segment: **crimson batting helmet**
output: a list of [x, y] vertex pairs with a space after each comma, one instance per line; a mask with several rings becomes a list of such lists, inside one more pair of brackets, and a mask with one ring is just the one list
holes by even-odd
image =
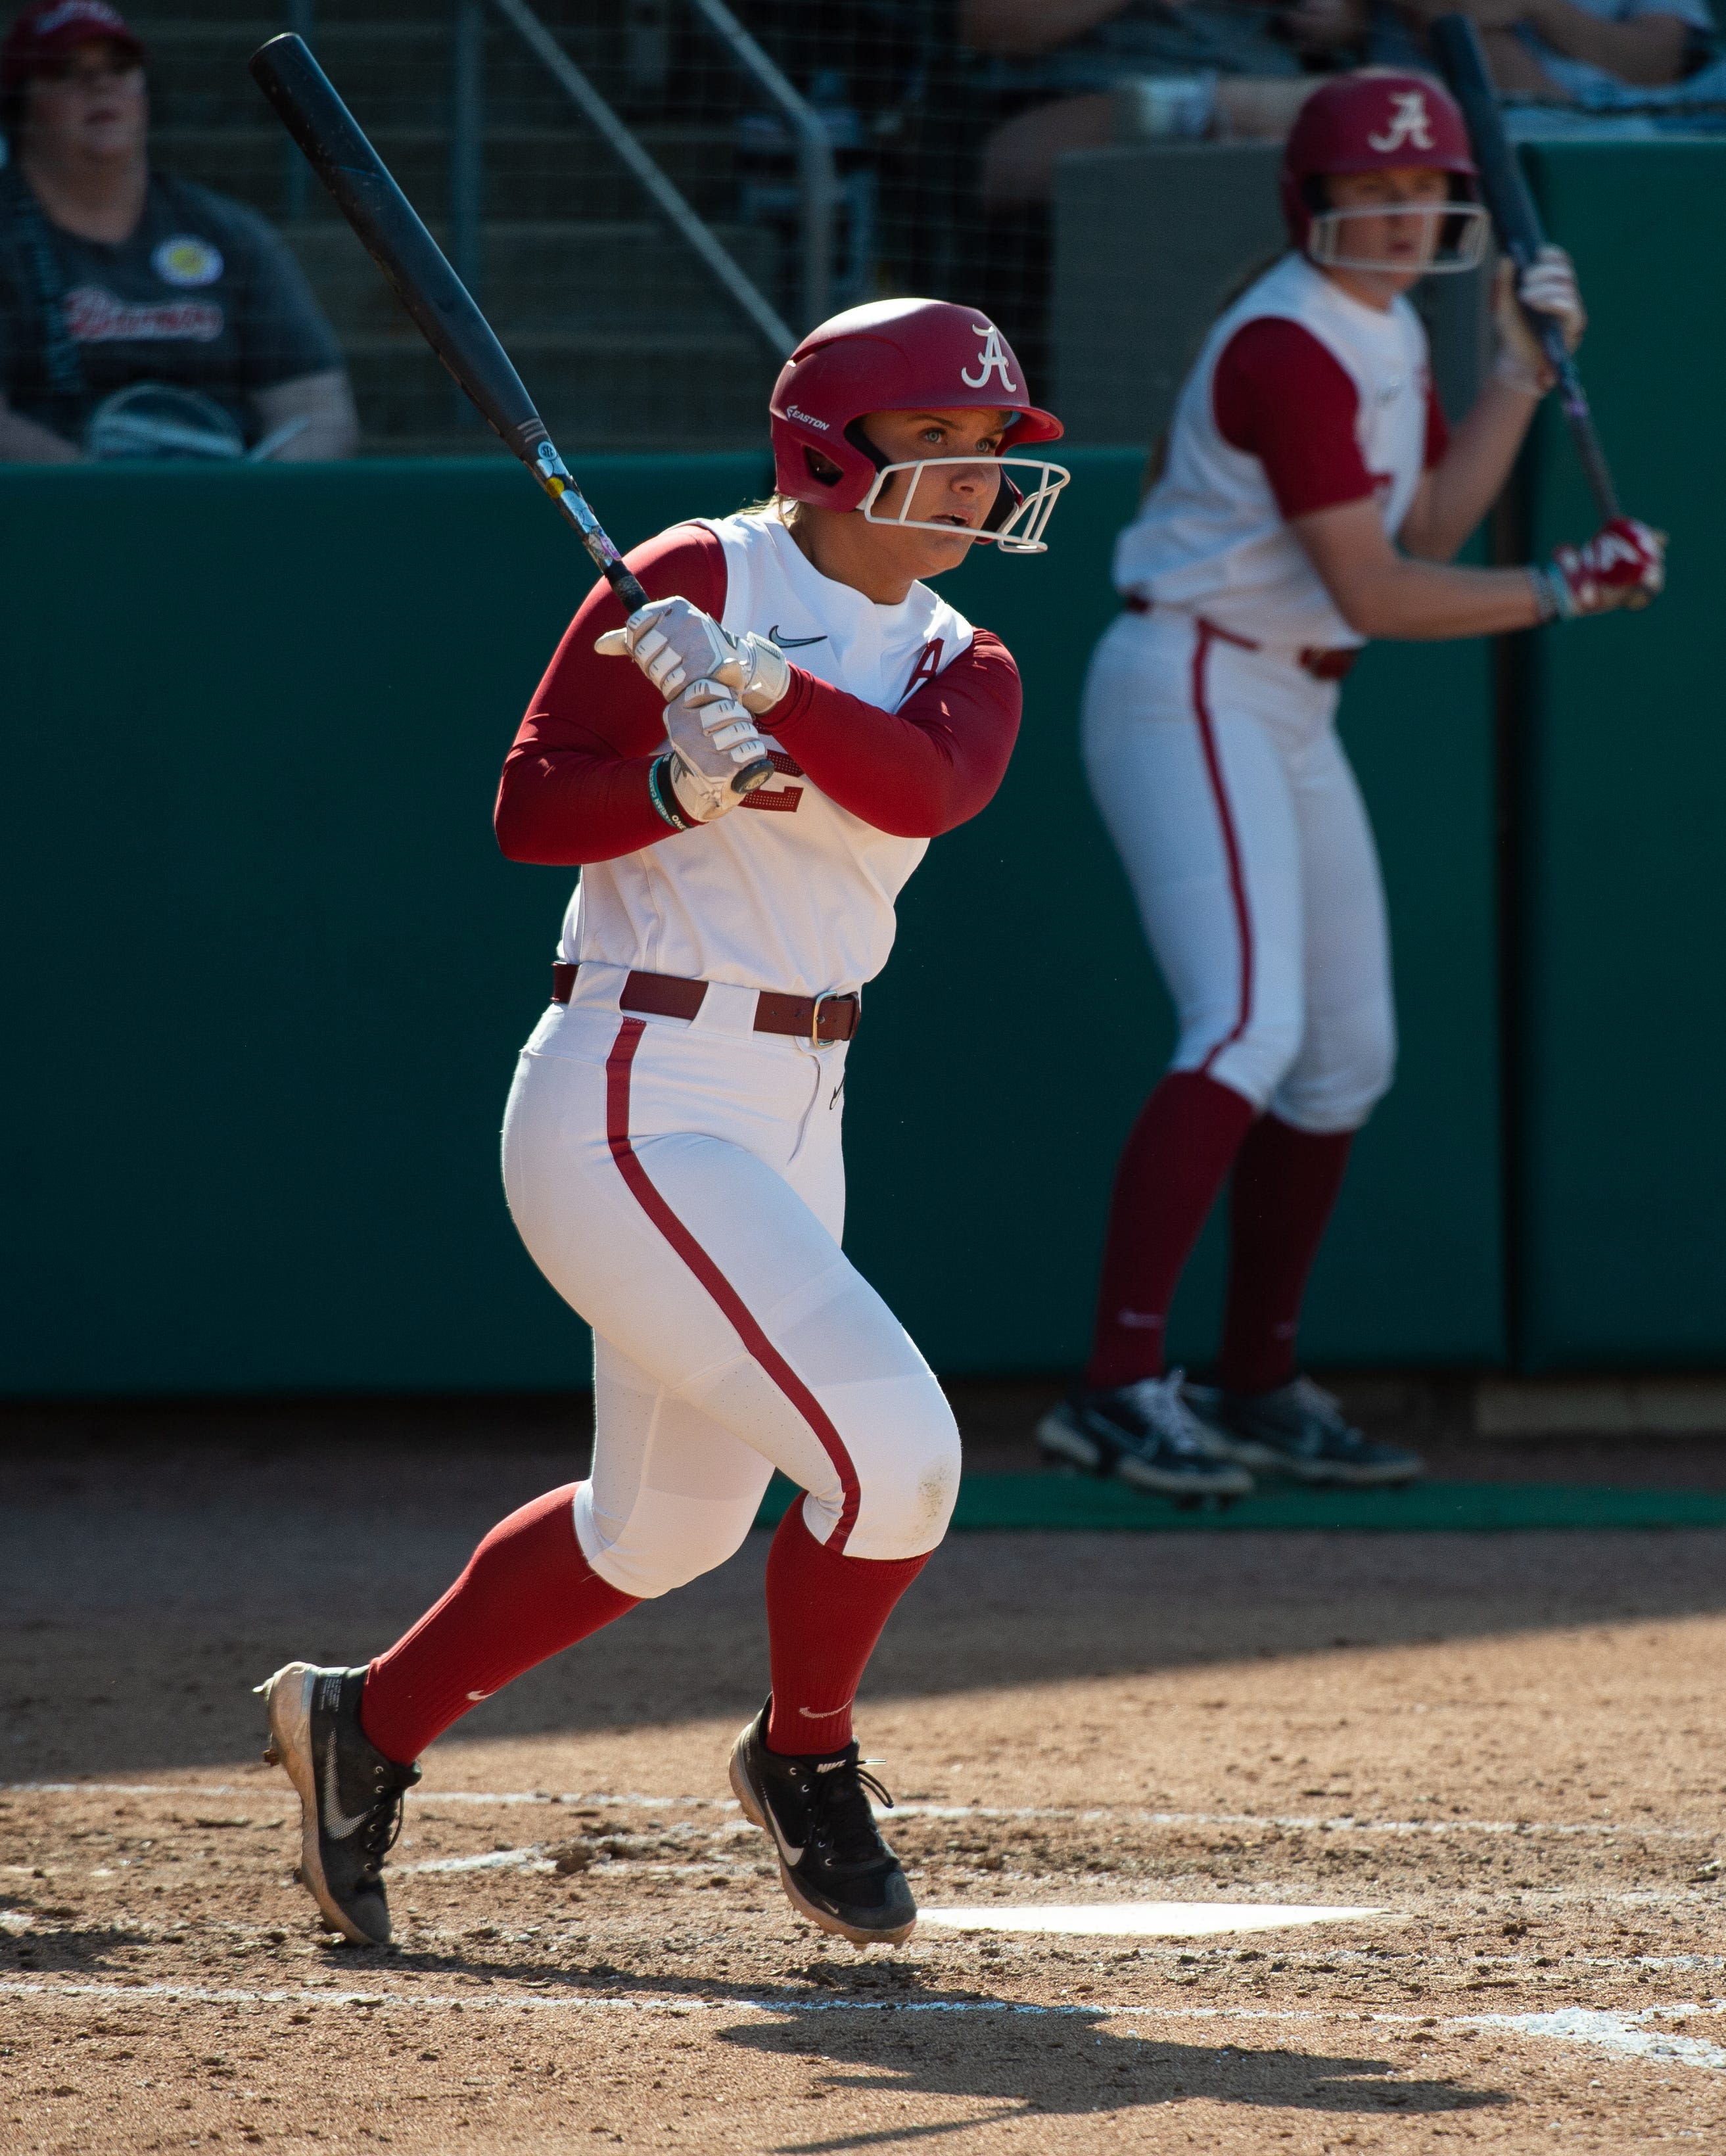
[[1415, 168], [1451, 175], [1451, 202], [1442, 215], [1444, 252], [1435, 249], [1427, 272], [1469, 270], [1482, 259], [1486, 238], [1486, 218], [1476, 196], [1477, 169], [1463, 115], [1446, 89], [1425, 75], [1387, 70], [1369, 70], [1332, 79], [1302, 105], [1285, 145], [1281, 177], [1282, 203], [1292, 244], [1321, 265], [1369, 270], [1385, 266], [1379, 261], [1352, 259], [1343, 252], [1342, 228], [1350, 217], [1384, 213], [1379, 206], [1342, 211], [1330, 208], [1323, 182], [1329, 176]]
[[778, 493], [838, 512], [860, 511], [871, 521], [952, 531], [951, 524], [925, 526], [908, 515], [917, 482], [909, 482], [897, 516], [872, 515], [891, 476], [936, 465], [976, 464], [976, 458], [923, 459], [914, 464], [891, 464], [870, 440], [861, 423], [871, 412], [992, 408], [1009, 413], [999, 453], [1002, 464], [1035, 469], [1037, 481], [1028, 491], [1017, 487], [1005, 470], [996, 505], [979, 537], [996, 539], [1006, 552], [1044, 552], [1039, 536], [1069, 475], [1061, 466], [1013, 454], [1023, 445], [1059, 439], [1064, 430], [1058, 418], [1030, 402], [1024, 371], [1000, 331], [976, 309], [927, 299], [908, 298], [871, 302], [849, 310], [819, 325], [802, 340], [779, 375], [769, 404]]

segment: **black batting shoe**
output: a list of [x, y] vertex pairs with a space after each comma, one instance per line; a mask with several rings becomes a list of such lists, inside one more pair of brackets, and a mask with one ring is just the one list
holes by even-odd
[[1188, 1409], [1183, 1396], [1183, 1372], [1111, 1390], [1080, 1392], [1043, 1417], [1035, 1435], [1045, 1455], [1105, 1477], [1112, 1476], [1138, 1489], [1167, 1497], [1183, 1507], [1210, 1500], [1230, 1500], [1249, 1494], [1254, 1486], [1251, 1474], [1224, 1453], [1209, 1429]]
[[1372, 1440], [1348, 1423], [1338, 1399], [1302, 1375], [1277, 1389], [1251, 1394], [1212, 1387], [1187, 1386], [1188, 1403], [1231, 1458], [1255, 1471], [1270, 1471], [1312, 1486], [1394, 1488], [1424, 1476], [1426, 1465], [1418, 1455], [1404, 1448]]
[[839, 1753], [815, 1755], [778, 1755], [764, 1744], [771, 1701], [737, 1738], [730, 1763], [730, 1783], [746, 1816], [768, 1834], [775, 1845], [783, 1890], [794, 1907], [822, 1929], [861, 1946], [902, 1943], [917, 1922], [917, 1907], [898, 1860], [880, 1834], [870, 1802], [871, 1794], [891, 1808], [887, 1790], [860, 1767], [855, 1741]]
[[302, 1804], [301, 1877], [331, 1927], [358, 1946], [388, 1945], [393, 1932], [380, 1870], [401, 1830], [403, 1793], [421, 1779], [418, 1764], [404, 1766], [384, 1758], [365, 1735], [359, 1717], [366, 1669], [324, 1668], [294, 1661], [255, 1689], [266, 1698], [271, 1734], [264, 1759], [285, 1767]]

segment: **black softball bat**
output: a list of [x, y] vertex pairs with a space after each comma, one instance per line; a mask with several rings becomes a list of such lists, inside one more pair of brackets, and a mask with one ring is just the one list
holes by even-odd
[[[1466, 14], [1441, 16], [1431, 25], [1431, 43], [1465, 119], [1479, 172], [1482, 192], [1501, 246], [1520, 274], [1533, 264], [1544, 240], [1539, 218], [1504, 125], [1475, 24]], [[1526, 307], [1523, 311], [1558, 378], [1560, 403], [1591, 495], [1603, 523], [1621, 515], [1616, 490], [1575, 364], [1565, 346], [1560, 326], [1553, 316]]]
[[[290, 32], [267, 40], [249, 59], [249, 72], [438, 357], [475, 406], [561, 509], [628, 613], [648, 603], [648, 595], [598, 521], [554, 445], [516, 371], [485, 317], [302, 39]], [[740, 770], [732, 780], [733, 792], [747, 793], [774, 775], [771, 761], [763, 757]]]

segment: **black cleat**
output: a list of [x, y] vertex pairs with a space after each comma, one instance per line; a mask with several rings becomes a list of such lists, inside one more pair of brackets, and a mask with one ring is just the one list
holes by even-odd
[[1421, 1457], [1406, 1449], [1371, 1440], [1348, 1423], [1337, 1399], [1303, 1375], [1275, 1389], [1255, 1394], [1230, 1393], [1220, 1388], [1189, 1386], [1185, 1389], [1192, 1408], [1229, 1456], [1255, 1471], [1271, 1471], [1315, 1487], [1394, 1487], [1417, 1480], [1426, 1470]]
[[366, 1669], [323, 1668], [293, 1661], [256, 1688], [268, 1703], [271, 1738], [265, 1759], [285, 1766], [301, 1800], [301, 1878], [331, 1928], [361, 1946], [387, 1946], [393, 1937], [381, 1866], [401, 1830], [403, 1793], [421, 1778], [419, 1765], [403, 1766], [385, 1758], [362, 1732], [359, 1712]]
[[1250, 1493], [1254, 1486], [1251, 1475], [1225, 1453], [1210, 1430], [1187, 1407], [1182, 1394], [1183, 1373], [1177, 1371], [1163, 1378], [1148, 1379], [1114, 1390], [1078, 1393], [1043, 1417], [1035, 1432], [1039, 1445], [1048, 1456], [1187, 1505], [1209, 1499], [1230, 1500]]
[[771, 1701], [737, 1739], [730, 1764], [730, 1783], [747, 1819], [769, 1834], [776, 1846], [783, 1890], [794, 1907], [822, 1929], [860, 1946], [902, 1943], [912, 1932], [917, 1917], [915, 1902], [898, 1860], [880, 1834], [869, 1799], [871, 1793], [891, 1808], [892, 1800], [881, 1784], [860, 1768], [855, 1741], [838, 1753], [789, 1756], [770, 1753], [764, 1743]]

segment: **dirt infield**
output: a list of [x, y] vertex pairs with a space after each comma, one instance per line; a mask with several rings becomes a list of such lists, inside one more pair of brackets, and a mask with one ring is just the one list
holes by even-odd
[[0, 1604], [6, 1622], [0, 1867], [0, 2148], [26, 2151], [659, 2148], [767, 2151], [1384, 2150], [1726, 2147], [1726, 1534], [972, 1536], [953, 1539], [906, 1603], [867, 1684], [860, 1729], [902, 1808], [891, 1830], [926, 1907], [1218, 1902], [1354, 1907], [1379, 1913], [1307, 1927], [1184, 1938], [922, 1929], [905, 1949], [863, 1956], [799, 1924], [724, 1785], [726, 1746], [763, 1690], [759, 1536], [732, 1567], [533, 1674], [432, 1751], [394, 1862], [399, 1946], [378, 1953], [327, 1943], [292, 1878], [294, 1810], [283, 1777], [257, 1762], [263, 1720], [246, 1687], [285, 1658], [362, 1659], [439, 1590], [498, 1511], [573, 1471], [538, 1443], [414, 1451], [307, 1441], [304, 1426], [247, 1446], [22, 1445], [0, 1468]]

